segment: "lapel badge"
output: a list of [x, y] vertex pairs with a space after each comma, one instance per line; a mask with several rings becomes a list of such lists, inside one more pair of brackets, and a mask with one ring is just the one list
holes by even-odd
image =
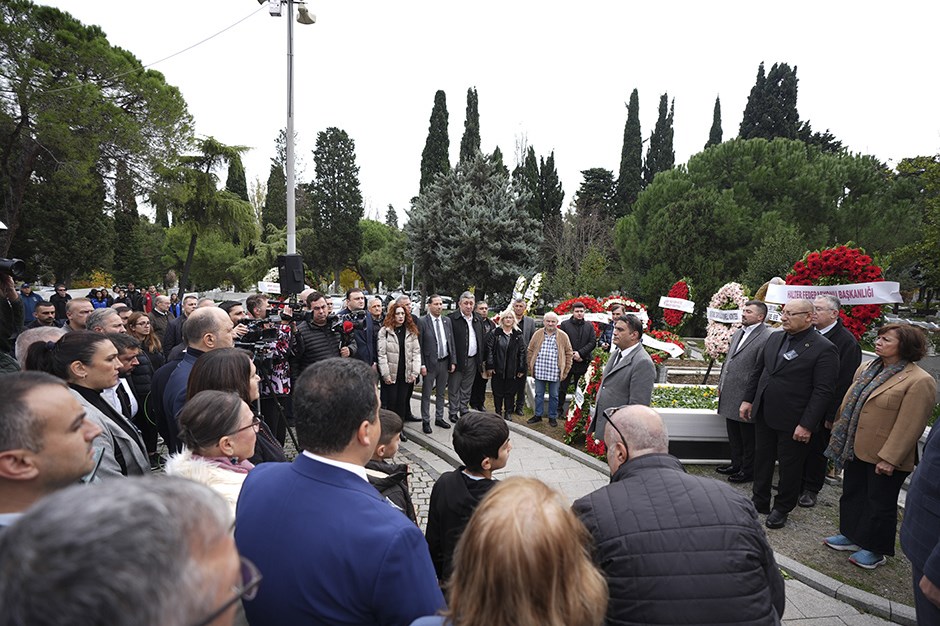
[[810, 347], [810, 343], [805, 343], [804, 346], [806, 348]]

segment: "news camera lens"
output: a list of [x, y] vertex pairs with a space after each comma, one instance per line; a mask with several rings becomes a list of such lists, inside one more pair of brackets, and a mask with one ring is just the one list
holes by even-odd
[[0, 258], [0, 273], [6, 273], [16, 280], [20, 280], [25, 276], [26, 268], [25, 262], [19, 259], [5, 258]]

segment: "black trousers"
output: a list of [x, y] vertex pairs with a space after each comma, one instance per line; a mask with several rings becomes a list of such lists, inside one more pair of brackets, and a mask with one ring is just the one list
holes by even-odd
[[[572, 367], [572, 371], [569, 371], [568, 376], [561, 381], [559, 388], [559, 417], [566, 418], [567, 412], [567, 393], [572, 382], [576, 384], [584, 375], [586, 370], [578, 372], [574, 371], [574, 367]], [[572, 393], [575, 391], [572, 388]]]
[[380, 397], [381, 403], [381, 407], [392, 411], [399, 415], [403, 421], [409, 416], [411, 395], [410, 390], [414, 386], [403, 381], [387, 384], [382, 381], [381, 386]]
[[818, 431], [812, 434], [809, 444], [809, 450], [804, 465], [802, 490], [814, 493], [819, 493], [825, 483], [825, 478], [828, 466], [828, 460], [824, 455], [825, 451], [828, 446], [832, 431], [821, 425]]
[[485, 392], [487, 383], [487, 379], [483, 378], [480, 371], [476, 371], [474, 380], [470, 395], [469, 405], [472, 409], [479, 410], [485, 410], [484, 404], [485, 400]]
[[743, 422], [726, 418], [726, 425], [729, 442], [732, 466], [738, 468], [740, 472], [748, 476], [753, 476], [754, 472], [755, 427], [753, 422]]
[[796, 507], [801, 490], [803, 467], [809, 448], [808, 443], [801, 443], [793, 440], [793, 431], [779, 431], [770, 428], [759, 418], [755, 425], [755, 440], [753, 502], [758, 510], [768, 508], [771, 501], [771, 489], [775, 462], [779, 461], [779, 471], [778, 492], [771, 508], [787, 514]]
[[940, 624], [940, 608], [927, 599], [920, 588], [920, 581], [924, 573], [912, 564], [912, 576], [916, 615], [918, 624]]
[[[271, 397], [265, 397], [260, 399], [260, 411], [262, 418], [279, 443], [283, 446], [286, 440], [288, 403], [292, 400], [290, 396], [282, 396], [281, 398]], [[286, 404], [283, 408], [281, 403]]]
[[847, 463], [844, 468], [843, 491], [840, 501], [840, 532], [861, 548], [892, 557], [895, 553], [895, 542], [897, 523], [897, 504], [899, 492], [909, 472], [895, 470], [891, 476], [875, 473], [875, 465], [856, 459]]
[[494, 403], [495, 412], [501, 415], [504, 412], [512, 412], [516, 385], [516, 378], [504, 378], [495, 373], [491, 380]]
[[525, 390], [527, 378], [528, 377], [524, 376], [521, 378], [515, 379], [514, 398], [514, 406], [516, 411], [521, 413], [525, 405]]

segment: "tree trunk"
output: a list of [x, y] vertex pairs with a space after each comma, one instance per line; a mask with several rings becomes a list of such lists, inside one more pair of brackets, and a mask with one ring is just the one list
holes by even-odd
[[361, 287], [366, 291], [371, 291], [370, 284], [368, 279], [363, 272], [359, 263], [357, 262], [355, 265], [355, 269], [358, 274], [362, 280], [363, 285], [362, 283]]
[[197, 239], [197, 233], [192, 233], [190, 243], [182, 275], [179, 281], [179, 285], [180, 297], [189, 289], [189, 276], [190, 270], [196, 247]]

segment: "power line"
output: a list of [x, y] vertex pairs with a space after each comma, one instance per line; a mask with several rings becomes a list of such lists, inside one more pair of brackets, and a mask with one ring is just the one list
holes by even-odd
[[[144, 69], [148, 69], [158, 64], [173, 58], [191, 50], [209, 41], [235, 27], [250, 18], [263, 9], [266, 5], [261, 5], [243, 18], [215, 33], [193, 44], [174, 53], [145, 65], [140, 68], [135, 68], [115, 75], [108, 78], [106, 82], [109, 82]], [[46, 91], [45, 94], [54, 94], [79, 88], [84, 85], [80, 83], [72, 86]]]

